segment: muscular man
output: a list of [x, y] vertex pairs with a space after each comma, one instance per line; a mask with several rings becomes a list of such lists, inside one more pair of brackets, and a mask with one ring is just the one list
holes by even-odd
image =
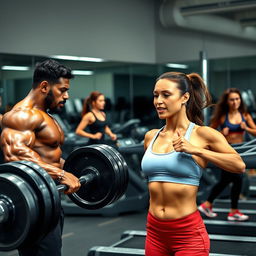
[[[68, 92], [70, 86], [69, 82], [72, 77], [71, 70], [55, 61], [50, 59], [36, 65], [34, 73], [32, 89], [25, 98], [16, 104], [12, 109], [3, 116], [2, 122], [3, 130], [1, 136], [1, 142], [4, 155], [6, 162], [25, 160], [35, 162], [46, 170], [52, 178], [58, 181], [62, 184], [66, 184], [70, 188], [64, 193], [73, 193], [79, 189], [80, 185], [79, 180], [73, 175], [63, 170], [64, 161], [61, 157], [62, 152], [60, 147], [64, 140], [64, 133], [56, 121], [47, 112], [48, 110], [55, 111], [60, 111], [69, 97]], [[63, 225], [63, 215], [62, 213], [58, 226], [41, 241], [38, 244], [32, 245], [26, 248], [19, 250], [19, 254], [23, 256], [57, 256], [61, 255], [61, 237]]]

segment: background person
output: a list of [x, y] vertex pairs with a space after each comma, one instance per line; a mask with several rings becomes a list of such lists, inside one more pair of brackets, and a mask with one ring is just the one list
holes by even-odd
[[[256, 126], [251, 116], [247, 111], [239, 90], [235, 88], [228, 88], [222, 95], [217, 103], [212, 117], [210, 126], [216, 129], [220, 127], [222, 133], [230, 144], [241, 143], [245, 140], [244, 139], [245, 131], [255, 136], [256, 136]], [[238, 211], [238, 206], [239, 196], [241, 192], [243, 179], [243, 174], [232, 173], [221, 170], [221, 175], [219, 180], [212, 189], [209, 195], [207, 200], [199, 206], [199, 210], [208, 217], [215, 217], [218, 215], [212, 211], [213, 202], [222, 191], [232, 182], [231, 194], [231, 209], [227, 217], [228, 220], [237, 221], [245, 221], [250, 217]]]
[[[76, 129], [76, 134], [82, 136], [89, 138], [88, 144], [102, 144], [106, 143], [105, 133], [110, 137], [112, 141], [116, 141], [117, 137], [111, 130], [107, 124], [106, 115], [103, 111], [105, 106], [105, 96], [101, 93], [97, 91], [94, 91], [90, 93], [89, 97], [85, 99], [83, 106], [82, 119]], [[85, 131], [88, 126], [89, 132]]]

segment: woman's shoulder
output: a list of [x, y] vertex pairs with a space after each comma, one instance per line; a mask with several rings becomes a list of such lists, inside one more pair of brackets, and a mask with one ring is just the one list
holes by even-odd
[[221, 135], [221, 133], [215, 129], [211, 127], [207, 126], [202, 126], [196, 125], [195, 128], [196, 128], [195, 131], [198, 136], [203, 138], [209, 141], [213, 140], [217, 137]]
[[145, 135], [144, 142], [144, 148], [146, 149], [148, 146], [150, 142], [159, 130], [160, 129], [151, 129], [153, 130], [149, 130]]
[[251, 117], [250, 113], [246, 112], [245, 112], [241, 114], [243, 115], [242, 116], [246, 119], [252, 118]]
[[95, 119], [94, 115], [91, 111], [89, 112], [88, 112], [84, 115], [82, 119], [85, 120], [90, 120], [90, 121], [94, 119]]
[[153, 130], [149, 130], [145, 135], [145, 140], [151, 140], [159, 130], [160, 129], [151, 129]]

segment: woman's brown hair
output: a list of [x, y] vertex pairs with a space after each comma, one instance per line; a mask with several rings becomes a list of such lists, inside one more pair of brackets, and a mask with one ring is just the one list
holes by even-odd
[[187, 75], [183, 73], [177, 72], [168, 72], [161, 75], [157, 80], [163, 79], [167, 79], [177, 83], [178, 87], [181, 91], [182, 95], [187, 92], [191, 95], [187, 103], [186, 110], [187, 115], [189, 120], [199, 125], [203, 125], [204, 118], [202, 110], [207, 107], [211, 104], [211, 97], [209, 92], [202, 78], [199, 74], [195, 73], [191, 73]]
[[89, 97], [88, 97], [84, 100], [83, 105], [82, 116], [83, 116], [87, 113], [91, 111], [92, 106], [92, 102], [95, 102], [98, 98], [99, 96], [104, 95], [98, 91], [94, 91], [90, 93]]

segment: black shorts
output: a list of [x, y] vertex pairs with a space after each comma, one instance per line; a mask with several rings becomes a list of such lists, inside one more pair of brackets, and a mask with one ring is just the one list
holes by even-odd
[[63, 209], [61, 209], [61, 213], [59, 221], [56, 227], [44, 238], [39, 242], [36, 244], [32, 245], [27, 248], [23, 248], [19, 250], [19, 255], [22, 256], [61, 256], [62, 240], [62, 234], [64, 222], [64, 214]]

